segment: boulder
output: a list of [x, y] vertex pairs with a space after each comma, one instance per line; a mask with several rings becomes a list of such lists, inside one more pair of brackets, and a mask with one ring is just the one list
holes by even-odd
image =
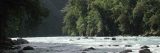
[[160, 47], [158, 44], [157, 47]]
[[0, 50], [0, 53], [4, 53], [4, 50]]
[[151, 49], [147, 49], [150, 47], [146, 46], [142, 46], [141, 49], [140, 51], [139, 49], [139, 53], [153, 53], [149, 50]]
[[112, 40], [116, 40], [116, 38], [112, 38]]
[[128, 50], [130, 49], [119, 52], [121, 53], [127, 53], [132, 52], [132, 50]]
[[141, 49], [145, 49], [149, 48], [149, 46], [142, 46]]
[[153, 53], [149, 50], [151, 49], [143, 49], [138, 51], [140, 52], [138, 53]]
[[125, 45], [125, 47], [132, 47], [132, 45]]
[[96, 50], [95, 48], [91, 47], [83, 50], [84, 51]]
[[116, 47], [120, 45], [112, 45]]
[[87, 49], [95, 50], [95, 48], [91, 47]]
[[24, 44], [28, 44], [30, 42], [24, 39], [20, 38], [21, 39], [14, 40], [12, 41], [16, 44], [14, 45]]
[[2, 38], [2, 40], [0, 36], [0, 49], [11, 49], [13, 47], [13, 43], [11, 39], [9, 38]]
[[34, 50], [34, 48], [30, 46], [27, 46], [22, 49], [24, 50]]
[[110, 47], [112, 45], [107, 45]]

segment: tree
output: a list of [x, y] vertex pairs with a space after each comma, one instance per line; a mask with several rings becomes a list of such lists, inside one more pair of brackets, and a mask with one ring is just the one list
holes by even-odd
[[150, 34], [157, 35], [159, 35], [160, 29], [160, 20], [159, 15], [153, 15], [149, 20], [149, 22], [148, 22], [150, 26]]
[[130, 34], [131, 33], [130, 29], [131, 31], [130, 27], [130, 23], [129, 18], [126, 14], [122, 14], [118, 17], [117, 21], [119, 24], [119, 30], [120, 30], [122, 34]]
[[102, 31], [103, 27], [103, 25], [100, 13], [95, 9], [93, 9], [89, 11], [87, 18], [87, 29], [86, 34], [89, 36], [95, 36]]
[[[68, 6], [68, 10], [69, 9], [72, 7], [76, 7], [76, 9], [69, 10], [65, 11], [68, 12], [64, 15], [66, 15], [70, 12], [74, 14], [77, 16], [73, 15], [70, 16], [74, 16], [75, 20], [70, 17], [66, 18], [65, 16], [64, 20], [65, 19], [64, 21], [68, 19], [73, 20], [73, 23], [69, 24], [71, 25], [65, 24], [65, 26], [63, 27], [69, 26], [73, 26], [71, 27], [73, 31], [69, 31], [79, 35], [84, 35], [93, 36], [99, 34], [103, 36], [108, 36], [128, 34], [135, 35], [140, 35], [148, 33], [150, 34], [159, 34], [159, 27], [157, 24], [160, 22], [156, 20], [160, 19], [159, 18], [160, 10], [160, 4], [159, 6], [160, 1], [158, 0], [86, 0], [88, 1], [80, 0], [74, 0], [72, 5], [68, 4], [66, 7]], [[64, 23], [71, 22], [72, 21], [68, 21]], [[77, 13], [75, 13], [71, 12], [73, 11]], [[71, 3], [70, 1], [69, 3]], [[69, 32], [68, 30], [67, 32]], [[154, 21], [156, 22], [153, 22]], [[153, 32], [154, 30], [154, 33]], [[84, 34], [85, 33], [87, 34]]]
[[0, 6], [0, 11], [1, 11], [0, 15], [1, 19], [0, 18], [1, 28], [0, 26], [1, 30], [0, 28], [1, 32], [1, 35], [5, 36], [6, 35], [10, 36], [13, 35], [19, 35], [17, 34], [24, 35], [22, 31], [26, 31], [27, 32], [23, 32], [26, 33], [27, 34], [39, 24], [43, 16], [44, 17], [48, 15], [47, 12], [49, 11], [46, 11], [46, 8], [42, 7], [40, 1], [38, 0], [13, 0], [15, 1], [9, 0], [1, 0], [0, 3], [1, 3]]
[[[77, 34], [78, 32], [77, 28], [80, 28], [76, 26], [78, 25], [76, 23], [79, 17], [83, 17], [87, 14], [85, 13], [86, 11], [86, 7], [85, 2], [86, 4], [85, 0], [69, 0], [68, 5], [63, 9], [63, 13], [65, 14], [64, 18], [64, 22], [62, 23], [64, 23], [63, 32], [69, 35], [79, 35]], [[79, 25], [81, 25], [80, 23]]]

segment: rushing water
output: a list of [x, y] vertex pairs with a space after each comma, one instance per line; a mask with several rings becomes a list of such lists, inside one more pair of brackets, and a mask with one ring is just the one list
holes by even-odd
[[[113, 38], [116, 38], [116, 40], [112, 40], [113, 37], [96, 37], [91, 37], [88, 39], [84, 39], [84, 37], [33, 37], [23, 38], [31, 42], [37, 42], [52, 43], [76, 43], [74, 44], [82, 43], [82, 44], [90, 42], [90, 44], [99, 43], [115, 44], [134, 44], [149, 45], [156, 45], [160, 44], [160, 37], [123, 37], [119, 36], [121, 37], [115, 37]], [[79, 38], [82, 40], [77, 40]], [[104, 38], [108, 38], [109, 39], [104, 39]], [[74, 41], [69, 41], [69, 40], [73, 40]], [[15, 39], [17, 38], [12, 38]]]
[[[149, 46], [151, 50], [153, 53], [157, 53], [160, 52], [160, 48], [158, 47], [157, 48], [157, 44], [159, 46], [160, 44], [160, 37], [125, 37], [120, 36], [116, 37], [89, 37], [89, 39], [85, 39], [84, 37], [33, 37], [23, 38], [31, 42], [30, 46], [31, 45], [38, 45], [38, 47], [45, 49], [52, 47], [53, 50], [60, 50], [60, 52], [57, 52], [58, 53], [67, 53], [65, 52], [72, 53], [81, 53], [81, 50], [85, 48], [92, 47], [96, 48], [98, 50], [92, 51], [87, 51], [90, 53], [97, 53], [95, 52], [103, 53], [107, 51], [108, 52], [119, 52], [126, 49], [131, 49], [135, 51], [132, 53], [137, 53], [138, 51], [139, 49], [140, 51], [140, 47], [145, 45]], [[131, 47], [127, 47], [124, 45], [131, 45]], [[56, 52], [56, 51], [52, 51], [52, 49], [50, 53], [54, 52], [56, 53]], [[116, 40], [112, 40], [112, 38], [116, 38]], [[11, 38], [14, 39], [18, 39], [16, 38]], [[104, 46], [99, 46], [99, 45], [103, 45]], [[41, 52], [44, 53], [46, 52]], [[115, 46], [116, 45], [118, 46]], [[73, 52], [74, 51], [76, 52]]]

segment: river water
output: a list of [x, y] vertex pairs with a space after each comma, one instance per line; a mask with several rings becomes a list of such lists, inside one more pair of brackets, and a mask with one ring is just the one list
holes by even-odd
[[[117, 52], [117, 53], [124, 50], [129, 49], [133, 50], [133, 52], [131, 53], [138, 53], [138, 52], [142, 46], [146, 45], [150, 47], [149, 49], [154, 53], [156, 53], [160, 52], [160, 47], [156, 47], [160, 45], [160, 37], [136, 37], [138, 36], [132, 37], [127, 37], [120, 36], [116, 37], [90, 37], [87, 39], [86, 39], [83, 37], [34, 37], [22, 38], [27, 40], [32, 43], [28, 44], [21, 45], [23, 46], [32, 46], [37, 49], [31, 52], [34, 53], [54, 53], [52, 52], [57, 53], [82, 53], [84, 49], [91, 47], [95, 48], [97, 50], [85, 51], [88, 53], [103, 53], [108, 52], [113, 53]], [[112, 38], [116, 38], [116, 40], [112, 40]], [[28, 53], [32, 51], [26, 51]], [[14, 39], [18, 39], [16, 38], [11, 38]], [[126, 45], [130, 45], [131, 46], [126, 46]]]

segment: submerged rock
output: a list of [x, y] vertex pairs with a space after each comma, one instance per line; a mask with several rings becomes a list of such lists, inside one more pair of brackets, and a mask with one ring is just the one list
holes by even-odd
[[120, 45], [112, 45], [116, 47]]
[[107, 45], [110, 47], [112, 45]]
[[18, 53], [24, 53], [23, 50], [19, 50], [21, 51], [18, 51]]
[[20, 46], [13, 46], [15, 47], [10, 48], [14, 50], [15, 49], [20, 49], [22, 47]]
[[77, 38], [77, 40], [80, 40], [82, 38]]
[[107, 40], [111, 38], [106, 38], [108, 37], [104, 38], [104, 39], [108, 39]]
[[30, 46], [27, 46], [22, 49], [24, 50], [34, 50], [34, 48]]
[[89, 37], [85, 37], [82, 39], [89, 39]]
[[125, 45], [125, 47], [132, 47], [132, 45]]
[[125, 50], [123, 51], [119, 52], [121, 53], [128, 53], [133, 51], [131, 50]]
[[124, 39], [124, 41], [127, 41], [129, 39]]
[[69, 41], [75, 41], [73, 39], [69, 39]]
[[100, 45], [98, 46], [102, 46], [104, 45]]
[[96, 50], [95, 48], [91, 47], [83, 50], [84, 51]]
[[88, 53], [86, 52], [82, 51], [84, 52], [81, 53]]

